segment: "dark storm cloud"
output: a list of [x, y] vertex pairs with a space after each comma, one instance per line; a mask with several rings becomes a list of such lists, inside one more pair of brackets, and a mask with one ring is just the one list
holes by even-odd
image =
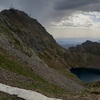
[[[70, 10], [68, 9], [73, 10], [88, 10], [88, 9], [92, 11], [93, 10], [100, 11], [100, 6], [99, 8], [95, 5], [99, 5], [97, 4], [100, 3], [100, 0], [64, 0], [62, 1], [61, 1], [57, 3], [56, 4], [54, 8], [57, 10]], [[94, 4], [95, 6], [96, 7], [93, 6]]]
[[49, 15], [51, 11], [50, 12], [51, 8], [54, 8], [51, 6], [51, 2], [50, 1], [52, 0], [0, 0], [0, 10], [4, 9], [8, 9], [11, 5], [12, 2], [14, 8], [17, 9], [25, 11], [27, 14], [32, 15], [30, 16], [38, 20], [42, 23], [43, 23], [45, 19], [46, 22], [48, 16], [49, 19], [48, 15]]
[[56, 21], [60, 19], [65, 16], [70, 16], [74, 11], [74, 10], [78, 11], [77, 10], [89, 11], [93, 10], [96, 11], [100, 11], [100, 0], [0, 0], [0, 10], [1, 10], [6, 8], [7, 10], [10, 6], [12, 2], [14, 8], [17, 9], [25, 11], [26, 13], [30, 15], [31, 13], [31, 17], [35, 18], [36, 19], [42, 24], [46, 26], [49, 23], [53, 21]]

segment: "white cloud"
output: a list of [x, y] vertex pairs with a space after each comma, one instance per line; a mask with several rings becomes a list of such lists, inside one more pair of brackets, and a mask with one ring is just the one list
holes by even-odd
[[80, 11], [76, 12], [73, 14], [71, 16], [62, 18], [60, 21], [56, 22], [52, 22], [50, 23], [54, 26], [52, 27], [61, 28], [75, 28], [90, 29], [96, 29], [100, 27], [100, 12], [83, 12]]

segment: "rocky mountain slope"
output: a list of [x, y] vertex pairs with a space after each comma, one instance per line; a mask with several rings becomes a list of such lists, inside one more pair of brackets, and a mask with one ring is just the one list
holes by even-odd
[[[70, 46], [69, 51], [71, 51], [76, 59], [76, 60], [80, 62], [80, 64], [77, 63], [78, 66], [82, 67], [82, 66], [86, 67], [90, 67], [91, 69], [91, 67], [96, 68], [100, 68], [100, 43], [96, 42], [94, 42], [87, 40], [87, 41], [81, 44], [82, 45], [78, 45], [75, 47], [71, 47]], [[84, 63], [84, 64], [81, 63], [85, 62]]]
[[69, 51], [64, 49], [56, 43], [56, 42], [53, 38], [37, 20], [29, 17], [27, 14], [22, 11], [17, 10], [13, 9], [8, 9], [10, 10], [3, 10], [0, 14], [0, 82], [5, 84], [19, 87], [34, 90], [48, 96], [55, 97], [63, 97], [67, 95], [73, 95], [84, 90], [85, 88], [82, 82], [79, 81], [69, 70], [71, 62], [72, 61], [74, 61], [74, 58]]
[[82, 45], [78, 45], [75, 47], [70, 47], [69, 50], [80, 53], [84, 52], [87, 53], [95, 55], [100, 55], [100, 43], [96, 42], [94, 42], [87, 40], [87, 41], [81, 44]]

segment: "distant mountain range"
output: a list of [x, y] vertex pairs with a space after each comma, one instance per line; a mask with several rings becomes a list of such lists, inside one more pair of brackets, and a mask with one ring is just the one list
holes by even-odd
[[[76, 46], [77, 47], [70, 47], [67, 49], [71, 51], [70, 52], [78, 54], [81, 54], [81, 56], [77, 58], [83, 59], [84, 64], [88, 64], [88, 67], [91, 67], [100, 68], [100, 43], [96, 42], [94, 42], [87, 40], [87, 41], [81, 44]], [[84, 56], [83, 57], [83, 58], [80, 57]]]
[[61, 45], [63, 47], [67, 49], [72, 46], [76, 47], [74, 46], [81, 44], [86, 41], [89, 40], [95, 42], [100, 42], [100, 41], [97, 37], [97, 39], [93, 39], [83, 38], [58, 38], [60, 39], [56, 39], [57, 43]]
[[73, 52], [76, 52], [81, 53], [82, 52], [91, 54], [96, 55], [100, 55], [100, 43], [96, 42], [94, 42], [87, 40], [87, 41], [81, 44], [76, 46], [77, 47], [69, 47], [69, 50]]
[[73, 46], [74, 47], [78, 44], [64, 44], [66, 45], [61, 45], [62, 47], [68, 49], [68, 48]]

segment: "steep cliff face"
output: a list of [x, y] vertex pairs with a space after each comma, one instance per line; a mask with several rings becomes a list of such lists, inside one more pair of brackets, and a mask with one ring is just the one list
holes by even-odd
[[[3, 78], [4, 79], [0, 80], [2, 83], [6, 83], [11, 85], [15, 85], [16, 80], [18, 82], [16, 85], [22, 87], [27, 88], [31, 87], [35, 90], [41, 92], [42, 92], [47, 95], [53, 94], [54, 95], [56, 94], [60, 96], [66, 94], [67, 92], [72, 93], [80, 92], [80, 91], [84, 89], [84, 88], [77, 78], [73, 75], [72, 75], [68, 69], [70, 68], [69, 63], [66, 61], [69, 61], [70, 52], [66, 50], [66, 51], [56, 43], [56, 42], [53, 38], [37, 20], [29, 17], [28, 15], [21, 11], [13, 9], [8, 9], [10, 10], [5, 10], [1, 12], [0, 13], [0, 67], [2, 67], [3, 68], [0, 74]], [[9, 75], [10, 81], [9, 79], [5, 77], [5, 75]], [[15, 80], [14, 78], [12, 75], [15, 75]], [[18, 76], [22, 78], [18, 79]], [[25, 81], [24, 85], [22, 81]], [[75, 58], [70, 58], [73, 59]], [[28, 81], [25, 80], [30, 80]]]

